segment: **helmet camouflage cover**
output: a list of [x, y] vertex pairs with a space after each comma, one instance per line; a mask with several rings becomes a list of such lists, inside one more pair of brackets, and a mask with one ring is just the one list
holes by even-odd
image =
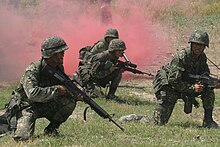
[[107, 38], [105, 37], [119, 38], [119, 35], [117, 29], [111, 28], [107, 30], [104, 37]]
[[124, 42], [125, 41], [123, 41], [120, 39], [114, 39], [110, 42], [109, 47], [109, 51], [118, 51], [116, 50], [122, 51], [126, 50], [126, 46]]
[[68, 47], [65, 41], [60, 37], [56, 36], [51, 36], [53, 37], [49, 37], [45, 39], [41, 45], [41, 50], [43, 58], [49, 58], [53, 55], [60, 52], [64, 51], [68, 49]]
[[190, 37], [188, 42], [191, 43], [196, 43], [204, 45], [208, 47], [209, 47], [209, 37], [207, 33], [207, 32], [200, 30], [195, 30]]

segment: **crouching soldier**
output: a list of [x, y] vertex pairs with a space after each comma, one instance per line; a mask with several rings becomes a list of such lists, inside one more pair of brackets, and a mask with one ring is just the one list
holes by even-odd
[[95, 87], [95, 83], [96, 84], [102, 87], [106, 87], [107, 84], [110, 84], [110, 88], [108, 93], [106, 97], [108, 99], [112, 99], [116, 98], [115, 93], [120, 82], [122, 77], [122, 74], [123, 70], [117, 67], [117, 62], [119, 58], [123, 56], [123, 53], [126, 48], [125, 42], [119, 39], [113, 39], [110, 43], [108, 50], [98, 53], [94, 55], [88, 60], [87, 64], [83, 66], [85, 68], [81, 68], [82, 71], [78, 73], [89, 73], [87, 74], [81, 74], [78, 76], [82, 79], [84, 87], [86, 91], [94, 91]]
[[191, 113], [192, 109], [191, 105], [193, 104], [198, 106], [198, 104], [194, 97], [201, 95], [204, 111], [204, 117], [202, 126], [208, 128], [217, 128], [218, 124], [213, 120], [213, 112], [215, 97], [214, 91], [212, 87], [207, 86], [200, 82], [192, 82], [189, 77], [189, 74], [196, 75], [209, 75], [210, 73], [209, 67], [208, 67], [206, 54], [204, 52], [206, 46], [209, 47], [209, 37], [207, 33], [201, 30], [195, 30], [189, 39], [190, 46], [184, 49], [177, 52], [173, 57], [170, 64], [165, 66], [161, 67], [156, 76], [153, 83], [156, 97], [158, 103], [156, 108], [154, 112], [154, 119], [155, 123], [161, 125], [165, 125], [168, 121], [173, 111], [175, 105], [177, 101], [177, 99], [182, 98], [185, 103], [185, 113]]
[[64, 53], [68, 48], [66, 42], [61, 38], [57, 36], [53, 36], [45, 39], [42, 44], [41, 47], [42, 58], [38, 61], [32, 62], [26, 69], [17, 87], [13, 92], [9, 103], [7, 109], [8, 117], [10, 124], [10, 129], [13, 130], [13, 137], [16, 141], [23, 140], [28, 140], [33, 134], [35, 129], [35, 125], [36, 119], [44, 117], [50, 121], [49, 125], [44, 129], [44, 133], [48, 135], [59, 135], [57, 130], [62, 123], [65, 122], [72, 113], [76, 105], [76, 102], [68, 92], [61, 84], [56, 82], [53, 78], [45, 75], [41, 71], [44, 65], [48, 64], [53, 68], [57, 70], [64, 70], [63, 63]]

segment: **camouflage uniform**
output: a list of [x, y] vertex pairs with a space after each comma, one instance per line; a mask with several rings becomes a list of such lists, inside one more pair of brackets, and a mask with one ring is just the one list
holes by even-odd
[[111, 65], [112, 64], [116, 64], [117, 62], [117, 58], [116, 58], [108, 51], [104, 51], [104, 52], [97, 54], [93, 57], [91, 61], [93, 64], [91, 70], [91, 75], [92, 81], [93, 81], [99, 85], [103, 87], [105, 87], [111, 81], [110, 88], [108, 95], [114, 95], [122, 77], [122, 74], [119, 69], [114, 69], [112, 72]]
[[95, 86], [92, 80], [89, 80], [91, 76], [90, 74], [91, 66], [89, 62], [90, 58], [94, 55], [108, 50], [109, 44], [109, 43], [107, 40], [107, 38], [113, 38], [111, 39], [118, 38], [119, 36], [117, 29], [111, 28], [107, 30], [103, 39], [101, 39], [96, 43], [92, 46], [90, 52], [85, 54], [85, 55], [79, 63], [78, 68], [78, 75], [75, 77], [78, 82], [86, 89], [85, 91], [88, 95], [89, 96], [93, 98], [100, 96], [101, 96], [101, 92], [95, 92]]
[[[156, 76], [153, 82], [155, 93], [158, 103], [155, 109], [154, 114], [154, 119], [156, 124], [163, 125], [167, 123], [171, 115], [175, 105], [177, 101], [177, 99], [181, 98], [185, 100], [187, 98], [194, 98], [199, 95], [201, 95], [204, 111], [205, 112], [203, 126], [206, 127], [215, 127], [215, 123], [212, 118], [212, 113], [214, 105], [215, 97], [214, 90], [206, 86], [200, 94], [196, 93], [193, 86], [194, 83], [190, 83], [190, 81], [186, 76], [188, 73], [196, 75], [208, 74], [210, 73], [209, 68], [207, 64], [207, 60], [206, 56], [204, 52], [196, 59], [193, 57], [193, 53], [191, 48], [186, 48], [176, 53], [172, 59], [171, 63], [165, 66], [161, 67], [158, 71]], [[207, 46], [209, 41], [197, 42], [191, 38], [189, 42], [192, 43], [196, 43], [203, 44]], [[203, 34], [207, 32], [195, 31], [193, 35], [197, 33]]]
[[[42, 47], [42, 54], [43, 58], [39, 61], [36, 61], [30, 64], [26, 69], [24, 74], [21, 78], [19, 83], [16, 89], [14, 90], [9, 103], [8, 110], [10, 109], [11, 114], [10, 119], [11, 126], [14, 131], [13, 138], [16, 140], [27, 140], [33, 135], [35, 126], [36, 119], [44, 117], [48, 119], [50, 123], [45, 129], [45, 134], [49, 131], [53, 131], [57, 129], [61, 124], [67, 120], [67, 119], [72, 113], [76, 105], [76, 102], [69, 93], [61, 96], [58, 89], [61, 84], [56, 82], [50, 77], [45, 76], [41, 71], [42, 67], [46, 64], [45, 61], [48, 58], [53, 54], [58, 53], [69, 48], [64, 44], [53, 50], [48, 49], [45, 52]], [[62, 38], [56, 37], [50, 37], [48, 43], [52, 42], [54, 40], [58, 40]], [[63, 70], [63, 66], [57, 66], [57, 70]]]
[[[102, 87], [106, 87], [106, 85], [110, 82], [111, 82], [110, 87], [110, 91], [109, 89], [108, 95], [114, 96], [114, 95], [119, 84], [122, 76], [121, 70], [115, 67], [116, 68], [111, 67], [116, 64], [118, 59], [114, 54], [115, 51], [118, 50], [125, 50], [126, 48], [124, 42], [119, 39], [115, 39], [113, 40], [112, 40], [107, 51], [104, 51], [100, 53], [98, 53], [92, 56], [84, 68], [81, 73], [88, 73], [86, 74], [82, 74], [80, 75], [82, 79], [87, 79], [84, 81], [86, 90], [91, 91], [89, 90], [94, 91], [94, 87], [95, 87], [94, 83], [95, 83]], [[122, 48], [121, 48], [116, 45], [114, 45], [119, 43], [119, 46], [121, 42], [123, 43]]]
[[117, 30], [113, 28], [111, 28], [107, 30], [103, 39], [100, 39], [92, 48], [90, 52], [94, 54], [100, 53], [104, 51], [108, 50], [109, 44], [111, 42], [106, 41], [107, 36], [108, 37], [112, 37], [111, 38], [115, 39], [119, 38], [119, 35]]

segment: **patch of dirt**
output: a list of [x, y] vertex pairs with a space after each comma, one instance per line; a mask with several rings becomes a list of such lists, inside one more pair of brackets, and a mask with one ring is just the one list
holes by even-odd
[[142, 98], [144, 100], [152, 102], [156, 102], [156, 98], [155, 95], [150, 94], [145, 92], [140, 93], [140, 92], [131, 91], [129, 95], [135, 95]]
[[121, 81], [119, 86], [124, 86], [124, 87], [128, 86], [128, 87], [130, 86], [137, 87], [141, 88], [152, 87], [152, 85], [153, 79], [147, 79], [146, 77], [140, 76], [142, 77], [138, 76], [132, 75], [128, 78], [123, 78], [123, 80]]

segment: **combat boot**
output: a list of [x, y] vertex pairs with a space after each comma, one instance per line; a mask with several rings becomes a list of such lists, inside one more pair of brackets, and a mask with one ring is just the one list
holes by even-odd
[[119, 98], [115, 95], [113, 94], [108, 94], [106, 97], [107, 100], [111, 100]]
[[44, 134], [50, 136], [59, 136], [59, 131], [58, 133], [57, 128], [60, 126], [58, 124], [50, 123], [44, 130]]
[[213, 120], [212, 115], [212, 111], [214, 110], [210, 109], [205, 109], [204, 112], [205, 110], [204, 114], [205, 112], [204, 117], [204, 118], [203, 122], [202, 127], [207, 128], [219, 128], [218, 124]]

